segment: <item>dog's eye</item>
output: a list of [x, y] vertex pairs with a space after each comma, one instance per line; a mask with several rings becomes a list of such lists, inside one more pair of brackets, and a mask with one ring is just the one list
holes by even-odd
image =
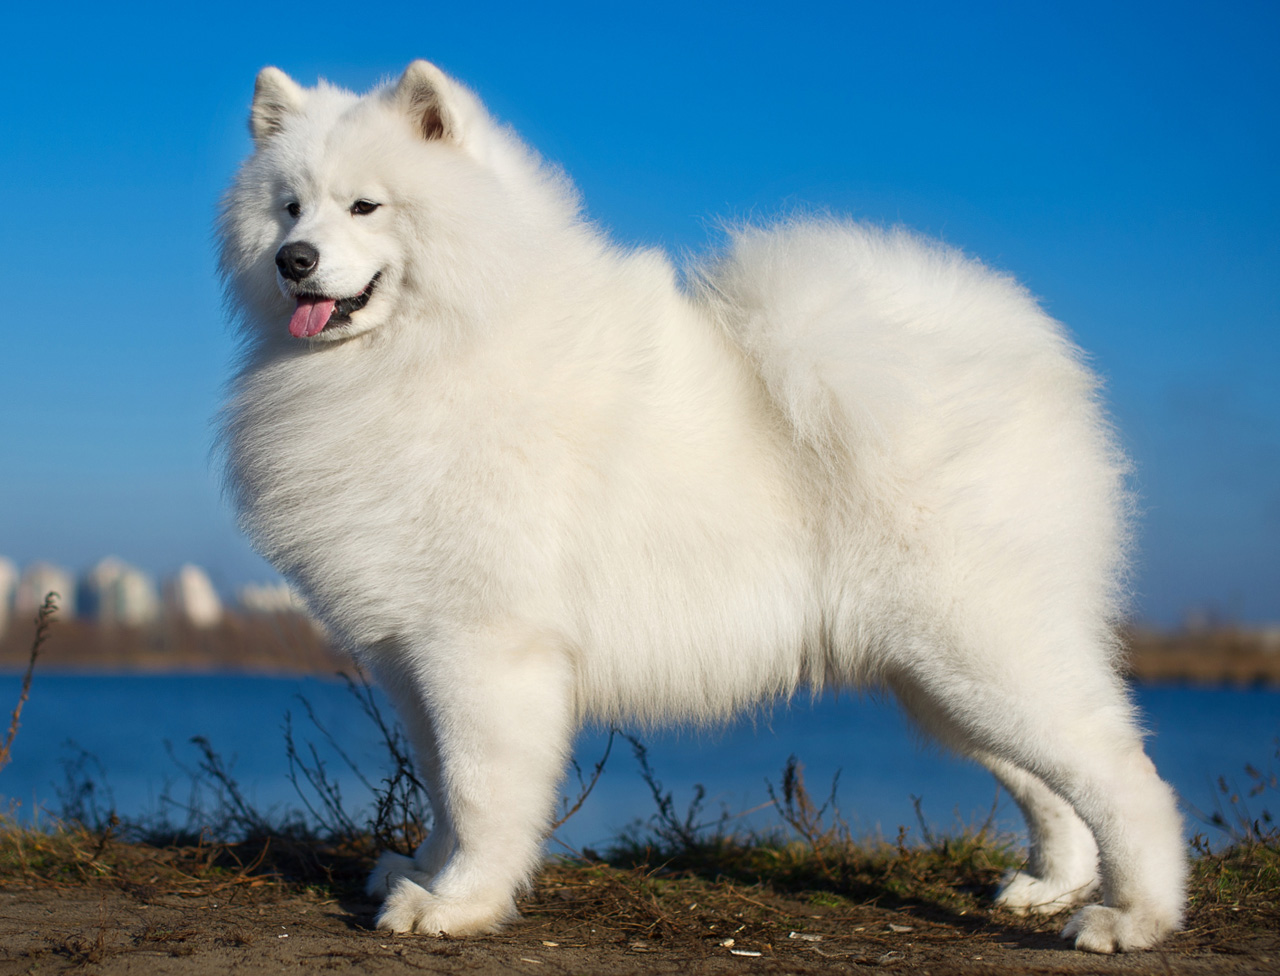
[[289, 215], [295, 219], [299, 217], [301, 212], [301, 205], [295, 201], [287, 204], [284, 208]]
[[361, 199], [352, 204], [350, 211], [353, 215], [366, 215], [370, 214], [379, 208], [380, 204], [369, 200]]

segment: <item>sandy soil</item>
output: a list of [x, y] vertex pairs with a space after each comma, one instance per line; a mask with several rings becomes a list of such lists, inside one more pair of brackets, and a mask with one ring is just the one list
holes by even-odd
[[503, 935], [462, 940], [389, 935], [372, 930], [374, 905], [328, 899], [312, 890], [280, 889], [266, 883], [238, 881], [219, 890], [111, 884], [48, 887], [9, 883], [0, 893], [0, 976], [73, 972], [91, 974], [192, 974], [326, 972], [484, 974], [793, 974], [858, 972], [867, 968], [934, 974], [1031, 973], [1059, 974], [1280, 973], [1280, 934], [1246, 926], [1237, 937], [1191, 929], [1174, 937], [1163, 950], [1110, 957], [1092, 956], [1065, 948], [1055, 934], [1063, 919], [1032, 921], [992, 912], [947, 913], [928, 906], [892, 910], [871, 905], [828, 908], [726, 883], [678, 891], [682, 900], [704, 890], [718, 902], [714, 909], [656, 899], [605, 874], [592, 878], [543, 876], [523, 908], [524, 918]]

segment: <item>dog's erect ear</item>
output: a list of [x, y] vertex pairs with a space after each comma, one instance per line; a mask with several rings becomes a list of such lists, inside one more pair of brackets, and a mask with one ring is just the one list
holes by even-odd
[[305, 90], [275, 66], [261, 69], [257, 77], [250, 116], [250, 130], [256, 145], [260, 146], [280, 131], [286, 118], [301, 108], [305, 97]]
[[409, 65], [395, 88], [394, 100], [410, 118], [423, 137], [428, 140], [458, 141], [460, 136], [457, 114], [449, 106], [451, 82], [439, 68], [424, 60], [416, 60]]

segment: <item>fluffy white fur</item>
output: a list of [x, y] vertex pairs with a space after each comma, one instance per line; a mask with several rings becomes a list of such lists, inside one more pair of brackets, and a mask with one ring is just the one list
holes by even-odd
[[[1017, 283], [948, 248], [909, 235], [831, 219], [733, 231], [727, 249], [681, 279], [662, 253], [618, 250], [582, 219], [572, 186], [488, 116], [473, 94], [424, 61], [412, 64], [399, 82], [362, 97], [323, 84], [304, 90], [274, 68], [260, 73], [250, 122], [257, 146], [227, 194], [221, 224], [223, 272], [246, 346], [222, 429], [229, 484], [250, 537], [379, 680], [406, 723], [431, 792], [436, 827], [413, 859], [385, 854], [369, 884], [385, 901], [378, 925], [396, 932], [489, 932], [515, 916], [515, 897], [534, 872], [573, 735], [581, 723], [717, 720], [748, 704], [828, 685], [888, 686], [924, 730], [993, 770], [1025, 811], [1033, 847], [1027, 869], [1010, 876], [997, 900], [1020, 910], [1059, 911], [1102, 889], [1103, 903], [1078, 910], [1064, 932], [1081, 948], [1103, 952], [1149, 946], [1181, 923], [1186, 865], [1174, 797], [1149, 762], [1113, 657], [1128, 528], [1124, 468], [1080, 352]], [[288, 334], [294, 296], [305, 289], [334, 298], [356, 295], [378, 276], [369, 304], [308, 340]], [[300, 285], [277, 274], [277, 249], [301, 240], [320, 254], [314, 274]]]

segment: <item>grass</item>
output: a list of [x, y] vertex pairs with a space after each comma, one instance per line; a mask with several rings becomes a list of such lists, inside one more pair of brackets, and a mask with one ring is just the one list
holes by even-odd
[[[654, 835], [624, 843], [605, 854], [553, 860], [544, 867], [521, 909], [544, 934], [606, 929], [636, 952], [660, 948], [697, 956], [733, 938], [739, 946], [771, 945], [784, 938], [869, 926], [873, 933], [899, 922], [916, 927], [910, 939], [956, 945], [975, 933], [1045, 933], [1049, 941], [1063, 920], [1020, 919], [991, 907], [990, 896], [1002, 873], [1021, 859], [1015, 847], [980, 830], [934, 839], [932, 843], [866, 842], [836, 836], [817, 845], [780, 827], [774, 835], [724, 835], [711, 830], [690, 844], [666, 842]], [[0, 888], [119, 889], [145, 902], [162, 895], [261, 904], [304, 898], [353, 906], [363, 903], [362, 884], [378, 845], [372, 835], [347, 841], [282, 832], [231, 842], [201, 838], [188, 845], [125, 841], [110, 825], [96, 830], [74, 823], [35, 828], [0, 824]], [[1273, 952], [1280, 927], [1280, 844], [1274, 834], [1214, 851], [1202, 845], [1194, 859], [1186, 931], [1168, 951], [1246, 952], [1263, 942]]]
[[923, 843], [909, 843], [909, 829], [900, 826], [896, 840], [854, 836], [839, 812], [835, 780], [825, 801], [818, 805], [805, 785], [803, 764], [793, 755], [782, 770], [780, 786], [768, 788], [777, 823], [772, 829], [742, 832], [730, 829], [731, 819], [725, 815], [707, 822], [702, 806], [704, 795], [699, 789], [684, 814], [677, 814], [670, 794], [664, 792], [648, 762], [643, 744], [630, 739], [644, 778], [655, 800], [656, 812], [642, 828], [621, 837], [602, 858], [589, 851], [589, 855], [617, 867], [646, 868], [657, 866], [664, 876], [694, 877], [760, 887], [833, 906], [860, 901], [929, 904], [951, 911], [975, 907], [977, 899], [992, 890], [1004, 872], [1021, 864], [1023, 857], [1010, 838], [993, 832], [990, 821], [941, 837], [935, 837], [920, 818]]

